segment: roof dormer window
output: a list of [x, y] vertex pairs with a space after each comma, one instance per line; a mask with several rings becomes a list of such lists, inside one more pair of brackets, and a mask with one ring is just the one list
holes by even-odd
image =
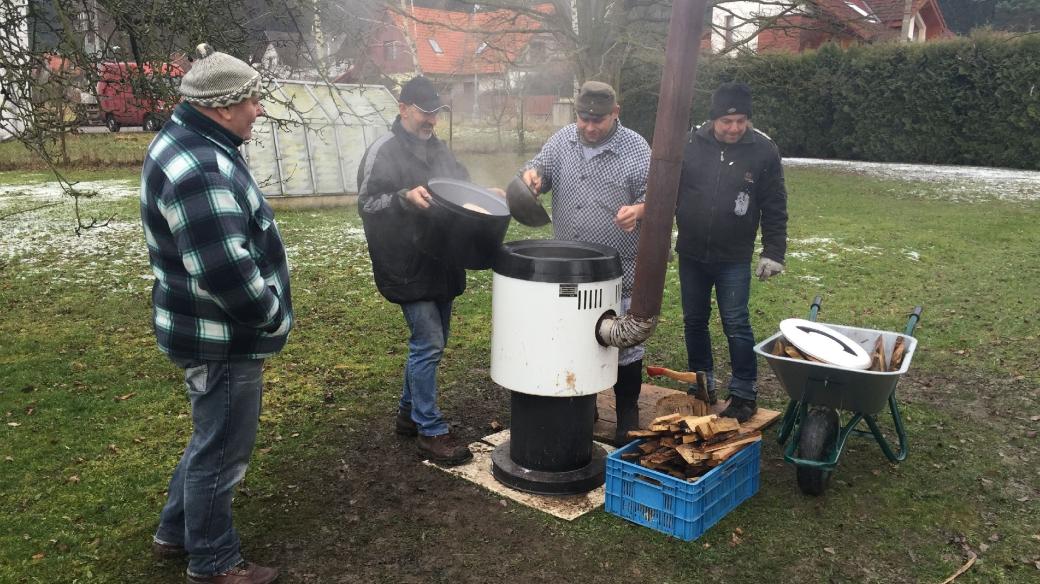
[[482, 42], [476, 50], [474, 54], [479, 55], [481, 54], [488, 48], [488, 44], [486, 42]]
[[880, 23], [879, 19], [873, 14], [865, 9], [854, 2], [849, 0], [845, 0], [846, 5], [852, 9], [863, 17], [868, 21], [874, 23]]
[[428, 38], [428, 42], [433, 50], [436, 54], [443, 54], [443, 50], [437, 41], [433, 38]]

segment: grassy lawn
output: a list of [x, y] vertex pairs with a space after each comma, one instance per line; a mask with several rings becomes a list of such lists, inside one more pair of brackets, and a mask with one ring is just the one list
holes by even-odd
[[[155, 134], [148, 132], [124, 132], [115, 134], [107, 133], [68, 134], [65, 146], [69, 161], [68, 169], [103, 169], [115, 167], [140, 167], [143, 160], [143, 153]], [[18, 141], [11, 140], [0, 143], [0, 172], [21, 169], [32, 169], [47, 170], [46, 166], [37, 153], [31, 151]], [[61, 159], [61, 146], [59, 142], [46, 144], [46, 149], [56, 161]]]
[[[804, 315], [814, 294], [825, 297], [820, 321], [900, 331], [912, 306], [924, 305], [917, 355], [897, 391], [910, 441], [909, 459], [890, 465], [872, 441], [852, 439], [826, 494], [818, 499], [802, 496], [775, 440], [764, 441], [760, 492], [694, 542], [683, 543], [601, 511], [565, 523], [420, 464], [411, 444], [390, 434], [407, 334], [400, 311], [376, 293], [356, 209], [281, 211], [278, 218], [291, 259], [298, 324], [284, 353], [267, 363], [265, 407], [253, 462], [234, 507], [247, 558], [283, 566], [284, 582], [585, 582], [941, 582], [977, 553], [978, 561], [957, 583], [1036, 582], [1040, 575], [1040, 457], [1040, 369], [1037, 365], [1039, 202], [950, 202], [940, 187], [794, 167], [788, 173], [791, 218], [788, 272], [768, 283], [753, 282], [751, 315], [759, 339], [773, 333], [780, 319]], [[74, 236], [70, 204], [57, 204], [0, 220], [0, 582], [181, 582], [183, 563], [154, 563], [148, 549], [169, 477], [191, 430], [179, 372], [156, 350], [149, 315], [150, 274], [137, 216], [137, 167], [75, 174], [73, 179], [117, 181], [84, 203], [88, 214], [115, 218], [109, 227]], [[441, 378], [443, 408], [465, 438], [486, 436], [493, 421], [508, 425], [508, 395], [489, 379], [490, 272], [470, 272], [468, 292], [459, 299]], [[668, 271], [661, 325], [648, 344], [648, 362], [683, 370], [685, 358], [675, 262]], [[0, 172], [0, 216], [50, 198], [29, 193], [43, 174]], [[787, 396], [762, 362], [762, 404], [781, 410]], [[549, 232], [513, 225], [507, 239], [548, 237]], [[721, 328], [715, 322], [716, 360], [727, 363]]]

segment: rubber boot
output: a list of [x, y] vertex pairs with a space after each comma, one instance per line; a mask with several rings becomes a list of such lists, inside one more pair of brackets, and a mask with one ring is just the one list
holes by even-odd
[[640, 360], [633, 363], [618, 367], [618, 379], [614, 387], [617, 422], [614, 444], [619, 447], [631, 441], [627, 434], [631, 430], [639, 429], [639, 413], [638, 400], [641, 388], [643, 362]]

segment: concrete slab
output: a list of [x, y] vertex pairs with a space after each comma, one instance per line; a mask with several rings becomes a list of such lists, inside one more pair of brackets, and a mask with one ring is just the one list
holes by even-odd
[[[506, 429], [468, 445], [474, 456], [473, 460], [463, 465], [452, 467], [443, 467], [426, 460], [425, 464], [479, 485], [499, 495], [510, 499], [516, 502], [565, 520], [571, 521], [603, 505], [605, 497], [605, 487], [601, 486], [585, 494], [565, 496], [551, 496], [537, 495], [515, 490], [501, 484], [492, 476], [491, 454], [497, 446], [509, 440], [510, 430]], [[601, 443], [597, 443], [609, 453], [616, 449], [612, 446]]]

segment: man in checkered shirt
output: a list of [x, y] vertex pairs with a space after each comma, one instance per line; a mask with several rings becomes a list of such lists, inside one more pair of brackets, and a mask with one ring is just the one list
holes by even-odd
[[238, 534], [232, 525], [233, 489], [245, 474], [255, 442], [261, 408], [263, 360], [278, 353], [285, 344], [293, 319], [287, 259], [273, 214], [237, 148], [251, 136], [252, 123], [262, 114], [260, 74], [245, 62], [204, 45], [179, 89], [185, 100], [150, 144], [142, 171], [141, 212], [151, 267], [155, 277], [152, 295], [154, 328], [160, 349], [183, 371], [194, 425], [192, 435], [169, 484], [168, 495], [153, 542], [153, 554], [160, 558], [188, 557], [187, 582], [198, 584], [265, 584], [277, 579], [278, 570], [244, 561]]
[[[651, 158], [651, 148], [639, 134], [621, 125], [618, 118], [620, 110], [614, 89], [606, 83], [590, 81], [582, 85], [575, 103], [577, 122], [561, 129], [550, 138], [535, 158], [526, 164], [522, 173], [523, 180], [537, 193], [552, 191], [554, 238], [590, 242], [611, 246], [619, 252], [623, 268], [622, 314], [629, 309], [633, 287], [640, 221], [643, 216], [647, 177]], [[620, 350], [618, 380], [614, 387], [617, 415], [616, 443], [627, 443], [627, 432], [638, 427], [638, 399], [642, 382], [643, 345]]]

